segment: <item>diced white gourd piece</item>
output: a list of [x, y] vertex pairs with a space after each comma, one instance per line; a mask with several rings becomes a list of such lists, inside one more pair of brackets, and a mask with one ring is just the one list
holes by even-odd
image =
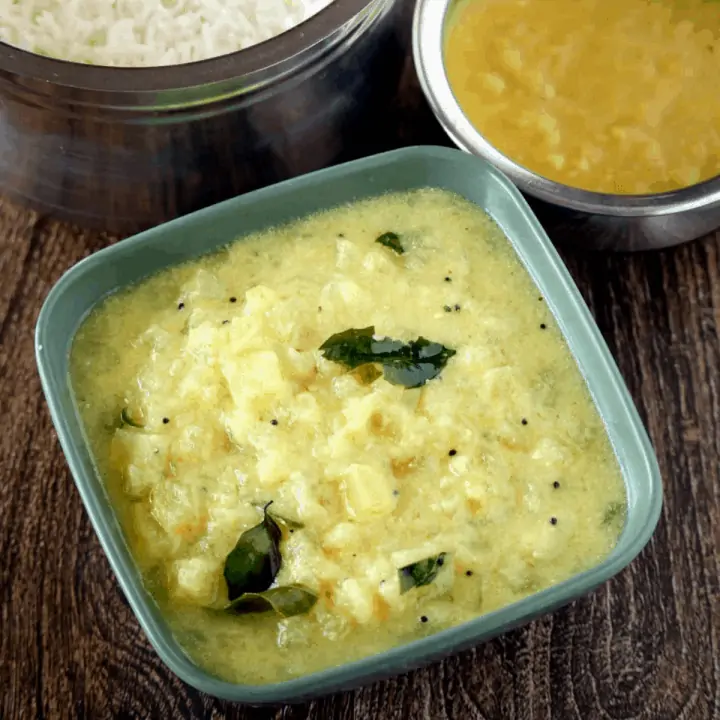
[[366, 430], [371, 416], [378, 408], [378, 399], [374, 394], [370, 394], [363, 397], [350, 398], [342, 412], [346, 422], [345, 431], [347, 433], [361, 432]]
[[385, 250], [384, 252], [377, 250], [372, 250], [365, 255], [362, 262], [363, 270], [374, 273], [382, 273], [386, 277], [390, 278], [396, 273], [396, 266], [391, 256], [392, 251]]
[[160, 434], [150, 434], [141, 430], [120, 428], [115, 433], [112, 440], [111, 450], [113, 463], [119, 467], [124, 467], [124, 476], [125, 488], [130, 496], [139, 497], [149, 492], [163, 475], [165, 467], [169, 445], [169, 438]]
[[156, 324], [153, 324], [138, 337], [138, 343], [149, 345], [155, 353], [173, 344], [176, 342], [176, 335], [163, 328]]
[[[275, 438], [272, 440], [262, 444], [258, 454], [256, 469], [257, 479], [264, 487], [269, 488], [276, 486], [288, 478], [289, 472], [288, 458], [290, 454], [286, 443], [280, 440], [280, 438]], [[271, 443], [273, 444], [272, 451], [268, 452], [264, 446]]]
[[264, 317], [242, 315], [234, 318], [224, 327], [229, 336], [229, 346], [227, 354], [223, 353], [224, 356], [232, 357], [250, 351], [259, 351], [267, 348], [267, 327]]
[[214, 273], [204, 269], [199, 269], [195, 274], [184, 286], [181, 294], [181, 298], [186, 304], [191, 301], [201, 298], [205, 300], [222, 300], [226, 299], [227, 291], [223, 284]]
[[143, 552], [135, 556], [145, 566], [150, 567], [156, 562], [171, 557], [180, 549], [182, 542], [178, 536], [171, 536], [161, 527], [153, 516], [149, 504], [145, 502], [137, 502], [131, 508], [130, 513], [131, 539], [143, 548]]
[[531, 454], [532, 459], [541, 463], [547, 466], [562, 464], [565, 459], [565, 452], [561, 445], [554, 441], [548, 438], [543, 438], [536, 445]]
[[471, 464], [470, 458], [465, 455], [456, 455], [451, 458], [448, 464], [450, 472], [457, 477], [461, 477], [468, 474], [470, 470]]
[[300, 423], [316, 427], [323, 421], [323, 414], [315, 397], [309, 391], [296, 395], [291, 407], [294, 422]]
[[361, 261], [361, 251], [357, 244], [347, 239], [340, 238], [336, 242], [336, 267], [340, 270], [347, 270], [358, 267]]
[[214, 355], [219, 330], [217, 326], [208, 321], [205, 321], [197, 326], [190, 329], [187, 334], [185, 347], [187, 351], [199, 357], [205, 358], [210, 355]]
[[[222, 398], [227, 394], [218, 372], [213, 358], [208, 360], [208, 364], [198, 365], [182, 375], [177, 384], [177, 396], [173, 400], [181, 400], [193, 403], [198, 403], [201, 407], [212, 408], [217, 406]], [[162, 412], [166, 412], [168, 399], [164, 399]]]
[[525, 385], [521, 382], [513, 368], [507, 366], [489, 369], [482, 375], [481, 398], [487, 404], [500, 403], [517, 409], [518, 414], [525, 414], [532, 410], [532, 398]]
[[364, 553], [356, 559], [355, 563], [360, 575], [377, 587], [397, 575], [397, 571], [389, 555], [384, 551], [379, 551], [375, 549], [371, 551], [366, 548]]
[[342, 476], [342, 487], [344, 494], [346, 510], [351, 518], [365, 519], [375, 516], [386, 515], [392, 513], [397, 502], [393, 494], [393, 488], [386, 473], [381, 472], [378, 468], [365, 464], [354, 463], [349, 466]]
[[306, 351], [302, 352], [292, 348], [288, 348], [286, 354], [286, 361], [294, 376], [301, 377], [312, 376], [316, 371], [315, 355], [314, 352]]
[[191, 459], [194, 464], [200, 464], [212, 461], [217, 455], [218, 449], [224, 445], [225, 436], [220, 428], [204, 422], [198, 423], [189, 423], [183, 426], [182, 430], [178, 433], [172, 447], [173, 451], [173, 459], [176, 463], [184, 462], [186, 458]]
[[204, 528], [203, 517], [207, 518], [206, 513], [206, 498], [202, 491], [202, 487], [195, 477], [188, 477], [186, 483], [181, 483], [174, 480], [168, 480], [156, 483], [151, 495], [153, 516], [168, 534], [187, 538], [193, 535], [195, 530], [200, 531]]
[[332, 307], [338, 310], [343, 307], [354, 308], [367, 305], [370, 303], [371, 298], [358, 284], [350, 280], [337, 279], [331, 281], [324, 286], [320, 294], [320, 301], [323, 306]]
[[201, 605], [211, 605], [218, 599], [221, 573], [221, 566], [216, 559], [205, 556], [196, 556], [175, 561], [174, 566], [175, 577], [174, 594], [177, 598]]
[[360, 624], [366, 624], [372, 619], [374, 608], [374, 598], [375, 588], [366, 580], [355, 578], [348, 578], [339, 583], [335, 593], [334, 603], [337, 608], [349, 614]]
[[317, 523], [320, 527], [325, 526], [329, 518], [328, 511], [321, 504], [308, 477], [299, 472], [295, 471], [290, 474], [288, 485], [290, 492], [296, 503], [298, 516], [301, 521], [307, 523]]
[[276, 292], [267, 286], [262, 285], [258, 285], [249, 289], [245, 294], [245, 302], [243, 308], [243, 315], [260, 315], [272, 310], [278, 302], [279, 298]]
[[[361, 397], [365, 394], [366, 390], [352, 375], [344, 374], [332, 379], [332, 389], [337, 398], [343, 400], [348, 398]], [[342, 366], [333, 362], [333, 371]]]
[[327, 456], [329, 463], [326, 469], [326, 475], [331, 476], [334, 474], [343, 472], [347, 465], [347, 459], [354, 456], [355, 446], [351, 439], [341, 430], [332, 434], [328, 439], [327, 446], [321, 453]]
[[283, 564], [277, 578], [277, 585], [293, 583], [303, 584], [315, 589], [323, 583], [335, 584], [344, 577], [344, 570], [336, 563], [327, 557], [313, 540], [304, 532], [296, 532], [289, 537], [284, 544], [283, 551]]
[[562, 520], [562, 526], [549, 523], [547, 516], [538, 516], [528, 524], [525, 533], [518, 538], [517, 547], [521, 548], [525, 557], [530, 558], [534, 561], [547, 562], [554, 560], [556, 556], [562, 553], [568, 536], [573, 536], [575, 529], [575, 519], [569, 515], [563, 515]]
[[343, 522], [338, 524], [329, 532], [323, 537], [323, 544], [325, 548], [341, 549], [357, 545], [359, 541], [360, 533], [357, 524], [347, 522]]
[[224, 360], [221, 367], [235, 404], [239, 406], [244, 406], [248, 398], [252, 398], [261, 407], [275, 404], [284, 400], [292, 395], [292, 385], [283, 376], [280, 361], [275, 351], [257, 351], [244, 354], [239, 357]]
[[246, 501], [241, 501], [241, 488], [246, 479], [238, 470], [227, 469], [216, 474], [216, 480], [213, 484], [207, 500], [208, 506], [207, 538], [211, 543], [221, 545], [224, 553], [229, 552], [244, 529], [251, 527], [259, 522], [259, 514], [254, 505]]
[[404, 604], [404, 600], [401, 591], [398, 571], [396, 570], [387, 576], [379, 586], [378, 592], [389, 606], [395, 609], [401, 609]]
[[464, 481], [465, 496], [471, 503], [475, 510], [475, 514], [497, 522], [513, 512], [517, 506], [517, 490], [511, 479], [510, 470], [502, 459], [489, 454], [485, 459], [483, 466], [478, 467], [478, 472], [467, 475]]

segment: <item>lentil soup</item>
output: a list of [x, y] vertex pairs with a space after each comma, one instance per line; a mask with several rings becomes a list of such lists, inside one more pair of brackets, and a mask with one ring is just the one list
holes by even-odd
[[342, 663], [427, 635], [511, 603], [597, 564], [615, 546], [625, 515], [625, 487], [604, 428], [577, 367], [547, 307], [500, 229], [477, 207], [447, 192], [429, 189], [363, 201], [246, 238], [214, 254], [161, 273], [102, 302], [81, 326], [71, 352], [71, 380], [95, 458], [142, 575], [182, 646], [196, 662], [223, 679], [246, 683], [270, 683]]
[[451, 88], [469, 120], [495, 148], [519, 164], [547, 178], [579, 189], [620, 194], [643, 194], [670, 191], [720, 175], [720, 4], [717, 0], [461, 0], [451, 11], [445, 46], [445, 64]]

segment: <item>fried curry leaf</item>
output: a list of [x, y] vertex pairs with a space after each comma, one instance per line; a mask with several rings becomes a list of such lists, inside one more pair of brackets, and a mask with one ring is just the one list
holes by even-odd
[[134, 419], [130, 413], [129, 409], [126, 407], [124, 407], [121, 412], [120, 418], [121, 422], [121, 426], [129, 426], [137, 429], [144, 428], [144, 424]]
[[307, 588], [301, 585], [290, 585], [273, 588], [262, 592], [255, 592], [245, 593], [227, 605], [225, 609], [230, 614], [242, 614], [259, 613], [273, 611], [281, 617], [286, 618], [306, 613], [310, 611], [317, 601], [317, 595]]
[[379, 236], [375, 241], [399, 254], [403, 254], [405, 251], [400, 241], [399, 235], [393, 232], [386, 232]]
[[421, 337], [415, 341], [408, 344], [409, 351], [395, 358], [390, 358], [383, 363], [384, 375], [385, 379], [392, 384], [413, 388], [421, 386], [441, 373], [450, 358], [455, 355], [455, 351]]
[[437, 556], [431, 557], [406, 566], [399, 570], [400, 592], [404, 594], [413, 588], [428, 585], [436, 579], [445, 561], [446, 553], [441, 553]]
[[441, 373], [450, 358], [455, 355], [455, 351], [440, 344], [421, 337], [414, 341], [406, 343], [388, 338], [376, 338], [374, 326], [360, 329], [350, 329], [331, 336], [320, 348], [325, 358], [353, 370], [367, 364], [382, 364], [385, 379], [390, 383], [410, 388], [418, 387]]
[[280, 544], [281, 538], [281, 530], [275, 520], [267, 513], [267, 505], [263, 511], [263, 519], [261, 523], [243, 533], [234, 548], [227, 556], [223, 572], [227, 587], [229, 600], [233, 601], [246, 593], [258, 593], [267, 590], [274, 580], [281, 566]]
[[329, 360], [343, 365], [352, 370], [366, 364], [381, 362], [386, 358], [401, 352], [404, 346], [402, 342], [383, 338], [375, 339], [373, 326], [360, 329], [349, 329], [331, 336], [320, 348], [325, 358]]

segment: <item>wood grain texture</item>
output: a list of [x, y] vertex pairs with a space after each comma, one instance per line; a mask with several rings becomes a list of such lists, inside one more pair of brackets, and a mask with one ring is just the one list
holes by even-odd
[[[638, 559], [605, 586], [561, 611], [441, 663], [384, 682], [298, 706], [256, 709], [216, 701], [184, 685], [161, 664], [139, 627], [112, 574], [88, 520], [61, 453], [43, 400], [33, 357], [33, 327], [43, 299], [63, 271], [78, 260], [115, 239], [62, 224], [0, 200], [0, 533], [0, 718], [237, 718], [241, 720], [405, 720], [543, 720], [550, 719], [719, 720], [720, 710], [720, 234], [681, 247], [645, 255], [588, 255], [573, 247], [562, 252], [616, 358], [655, 444], [665, 484], [665, 505], [657, 533]], [[398, 115], [404, 143], [445, 142], [416, 93], [403, 96]]]

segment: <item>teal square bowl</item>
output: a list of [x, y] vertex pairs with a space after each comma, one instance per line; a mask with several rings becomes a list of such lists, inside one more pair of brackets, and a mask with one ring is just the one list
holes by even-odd
[[[87, 512], [126, 597], [155, 650], [170, 669], [190, 685], [216, 697], [253, 704], [293, 702], [389, 676], [474, 645], [557, 608], [594, 589], [624, 568], [649, 541], [660, 514], [662, 489], [656, 458], [623, 380], [581, 296], [543, 229], [516, 188], [498, 171], [477, 157], [453, 149], [417, 147], [390, 152], [317, 172], [241, 196], [164, 224], [93, 254], [70, 269], [51, 290], [40, 313], [36, 331], [36, 354], [42, 385], [59, 438]], [[388, 192], [406, 191], [426, 187], [442, 188], [457, 193], [486, 211], [501, 227], [553, 313], [583, 375], [609, 435], [624, 478], [628, 505], [625, 527], [613, 552], [595, 567], [511, 605], [433, 635], [367, 658], [294, 679], [267, 685], [234, 684], [218, 679], [197, 666], [178, 645], [150, 594], [146, 591], [91, 455], [69, 379], [69, 354], [75, 333], [87, 314], [107, 295], [167, 267], [212, 251], [242, 236], [331, 207]]]

